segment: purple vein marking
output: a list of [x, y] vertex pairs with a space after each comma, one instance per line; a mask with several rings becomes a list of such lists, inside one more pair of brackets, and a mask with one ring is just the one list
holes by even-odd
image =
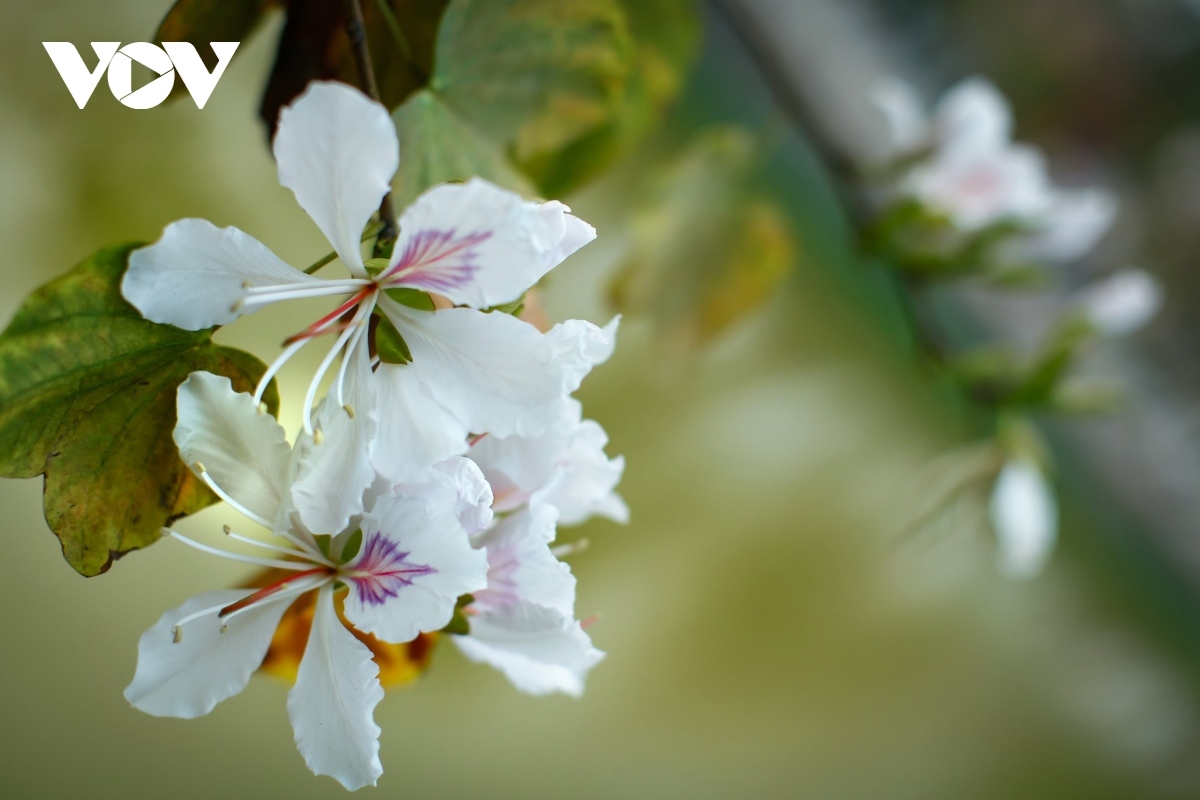
[[459, 288], [469, 283], [480, 267], [475, 262], [477, 246], [492, 236], [490, 231], [457, 236], [455, 230], [424, 229], [410, 237], [398, 262], [381, 277], [381, 282], [391, 285], [415, 286], [430, 291], [443, 291]]
[[361, 556], [353, 571], [345, 575], [345, 579], [353, 583], [362, 602], [373, 605], [380, 605], [389, 598], [396, 597], [402, 588], [412, 585], [414, 578], [438, 572], [433, 567], [407, 562], [409, 552], [401, 550], [399, 544], [376, 532], [368, 537]]

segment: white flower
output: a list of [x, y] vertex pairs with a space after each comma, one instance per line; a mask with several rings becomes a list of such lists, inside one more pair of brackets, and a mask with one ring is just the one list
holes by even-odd
[[1055, 262], [1070, 261], [1086, 253], [1107, 230], [1115, 217], [1117, 203], [1110, 193], [1100, 190], [1061, 191], [1050, 181], [1043, 158], [1036, 149], [1012, 142], [1012, 112], [1006, 100], [993, 84], [977, 77], [964, 80], [946, 93], [928, 119], [914, 89], [895, 78], [880, 79], [871, 97], [884, 116], [889, 129], [893, 159], [913, 158], [915, 162], [898, 180], [895, 191], [947, 216], [957, 228], [969, 234], [1002, 222], [1018, 223], [1030, 229], [1028, 236], [1016, 246], [1021, 256]]
[[989, 514], [999, 547], [999, 568], [1004, 575], [1018, 579], [1032, 578], [1040, 573], [1051, 555], [1057, 538], [1058, 510], [1052, 489], [1038, 467], [1026, 459], [1016, 458], [1008, 462], [1001, 470], [994, 486], [989, 509]]
[[1100, 334], [1111, 337], [1118, 337], [1131, 334], [1145, 325], [1157, 314], [1163, 303], [1163, 290], [1161, 284], [1150, 274], [1138, 269], [1125, 269], [1095, 283], [1080, 292], [1075, 299], [1083, 315]]
[[[561, 408], [561, 413], [545, 432], [537, 436], [481, 436], [474, 440], [468, 455], [481, 468], [495, 495], [494, 510], [505, 512], [528, 504], [549, 504], [557, 509], [559, 523], [567, 525], [579, 524], [595, 514], [622, 523], [628, 522], [629, 509], [615, 490], [624, 470], [624, 457], [610, 458], [603, 452], [609, 438], [599, 423], [582, 418], [582, 406], [570, 398]], [[555, 327], [548, 335], [560, 345], [560, 352], [571, 368], [573, 387], [577, 387], [592, 367], [608, 359], [613, 351], [619, 318], [615, 318], [603, 329], [581, 330], [579, 321], [573, 320]]]
[[470, 635], [452, 637], [456, 645], [469, 659], [496, 667], [520, 690], [538, 696], [558, 691], [576, 697], [582, 694], [587, 673], [604, 658], [604, 653], [594, 648], [582, 625], [574, 619], [575, 580], [566, 564], [560, 561], [549, 545], [555, 539], [556, 509], [546, 505], [527, 507], [498, 521], [489, 530], [475, 537], [474, 546], [486, 549], [488, 561], [487, 588], [474, 594], [474, 601], [468, 608]]
[[[422, 480], [428, 466], [465, 451], [467, 432], [537, 436], [556, 415], [571, 381], [551, 339], [511, 315], [478, 310], [514, 300], [570, 254], [594, 238], [595, 231], [558, 202], [534, 203], [479, 179], [431, 188], [401, 215], [399, 236], [387, 268], [369, 271], [361, 256], [361, 233], [387, 190], [398, 163], [398, 139], [388, 111], [356, 90], [338, 83], [315, 83], [281, 115], [274, 146], [280, 179], [327, 237], [352, 276], [341, 280], [317, 279], [287, 265], [247, 233], [191, 218], [169, 225], [158, 242], [133, 253], [122, 286], [123, 295], [150, 320], [194, 330], [232, 322], [237, 317], [277, 301], [329, 295], [348, 296], [337, 307], [297, 335], [265, 373], [255, 394], [256, 403], [283, 363], [316, 335], [339, 334], [311, 382], [302, 411], [310, 468], [298, 476], [295, 503], [307, 526], [337, 530], [362, 510], [361, 498], [375, 476], [367, 457], [391, 480]], [[383, 365], [373, 374], [366, 353], [366, 330], [376, 308], [400, 331], [413, 356], [411, 365]], [[408, 307], [386, 293], [395, 288], [434, 292], [458, 307], [432, 311]], [[328, 396], [312, 421], [317, 388], [339, 354], [344, 354]], [[381, 395], [395, 412], [380, 416], [375, 407]], [[330, 495], [330, 480], [341, 487]]]
[[[153, 715], [190, 718], [206, 714], [219, 702], [241, 691], [262, 661], [285, 609], [302, 593], [317, 591], [315, 617], [287, 708], [299, 750], [314, 773], [331, 775], [349, 789], [375, 783], [381, 771], [373, 709], [384, 696], [370, 650], [339, 620], [334, 595], [345, 585], [344, 616], [355, 628], [385, 642], [400, 643], [445, 626], [451, 620], [459, 596], [486, 588], [488, 566], [485, 554], [472, 547], [454, 502], [439, 502], [437, 494], [368, 496], [368, 510], [322, 547], [291, 509], [288, 488], [302, 458], [288, 447], [283, 430], [249, 395], [234, 392], [227, 378], [195, 372], [180, 386], [175, 438], [184, 459], [216, 493], [248, 517], [272, 529], [286, 544], [260, 542], [226, 530], [231, 538], [287, 556], [268, 559], [227, 552], [192, 541], [172, 531], [169, 535], [201, 550], [245, 562], [289, 571], [293, 574], [261, 589], [208, 592], [163, 615], [140, 639], [136, 673], [125, 695], [132, 705]], [[458, 497], [457, 489], [440, 496]]]

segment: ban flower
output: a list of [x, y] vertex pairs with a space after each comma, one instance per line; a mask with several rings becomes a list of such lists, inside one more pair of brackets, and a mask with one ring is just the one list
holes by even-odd
[[1062, 190], [1052, 184], [1041, 152], [1012, 140], [1012, 110], [1002, 94], [988, 80], [969, 78], [948, 91], [928, 118], [914, 88], [893, 77], [877, 82], [871, 97], [885, 117], [890, 140], [890, 158], [905, 167], [895, 182], [895, 192], [947, 217], [959, 231], [974, 233], [997, 224], [1017, 224], [1027, 233], [1015, 247], [1015, 255], [1051, 262], [1071, 261], [1085, 254], [1109, 228], [1116, 214], [1116, 200], [1107, 192], [1098, 189]]
[[[473, 548], [460, 522], [462, 497], [491, 498], [469, 486], [447, 492], [444, 480], [432, 478], [427, 492], [409, 494], [368, 492], [365, 511], [344, 530], [318, 538], [292, 511], [288, 489], [303, 456], [289, 448], [283, 430], [248, 394], [235, 393], [227, 378], [194, 372], [179, 389], [176, 440], [182, 457], [215, 492], [249, 518], [269, 528], [283, 543], [257, 541], [226, 529], [229, 537], [283, 556], [262, 558], [220, 550], [169, 532], [170, 536], [206, 552], [291, 573], [263, 588], [207, 592], [164, 614], [140, 639], [136, 673], [125, 694], [132, 705], [153, 715], [191, 718], [208, 713], [219, 702], [241, 691], [264, 659], [283, 614], [300, 595], [317, 592], [311, 631], [287, 705], [298, 748], [314, 773], [331, 775], [350, 790], [374, 783], [382, 772], [373, 709], [384, 696], [370, 648], [341, 621], [337, 601], [347, 622], [359, 632], [389, 643], [401, 643], [446, 626], [452, 619], [460, 596], [486, 588], [488, 567], [485, 553]], [[443, 479], [479, 483], [480, 476], [470, 468], [441, 474]]]
[[[303, 406], [304, 447], [313, 452], [296, 478], [295, 504], [306, 526], [336, 531], [362, 510], [362, 497], [378, 470], [392, 480], [421, 480], [427, 467], [466, 450], [467, 433], [538, 435], [554, 417], [570, 387], [566, 369], [550, 339], [514, 316], [483, 310], [516, 300], [543, 275], [595, 236], [594, 230], [558, 202], [534, 203], [482, 180], [434, 187], [399, 216], [399, 235], [387, 264], [363, 261], [362, 234], [398, 167], [398, 137], [386, 109], [351, 87], [335, 83], [315, 83], [281, 115], [273, 147], [280, 179], [330, 241], [351, 276], [338, 280], [317, 279], [284, 263], [259, 241], [235, 228], [219, 228], [204, 220], [186, 219], [169, 225], [158, 242], [131, 254], [122, 294], [150, 320], [194, 330], [227, 323], [273, 302], [323, 296], [342, 296], [337, 306], [293, 337], [265, 373], [254, 397], [256, 403], [279, 368], [308, 341], [325, 334], [337, 336], [311, 381]], [[368, 353], [369, 322], [378, 311], [401, 336], [412, 363], [372, 366]], [[317, 389], [340, 355], [342, 359], [324, 403], [314, 411]], [[453, 307], [437, 309], [413, 300], [414, 291], [439, 295]], [[396, 413], [378, 414], [381, 396]]]

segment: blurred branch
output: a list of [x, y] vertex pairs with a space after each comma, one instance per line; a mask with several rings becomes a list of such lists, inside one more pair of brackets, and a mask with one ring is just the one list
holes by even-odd
[[[359, 0], [344, 0], [346, 11], [346, 31], [359, 75], [359, 79], [366, 94], [377, 102], [382, 103], [370, 55], [361, 6]], [[382, 199], [379, 210], [382, 226], [377, 242], [391, 242], [395, 237], [395, 212], [393, 207], [392, 194], [390, 190]]]

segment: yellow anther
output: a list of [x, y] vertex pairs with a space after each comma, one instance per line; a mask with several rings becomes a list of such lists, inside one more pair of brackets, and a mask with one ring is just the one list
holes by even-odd
[[231, 527], [227, 524], [223, 526], [223, 530], [224, 534], [229, 535], [232, 533]]
[[313, 436], [313, 441], [315, 445], [320, 445], [323, 441], [324, 438], [322, 430], [318, 428], [314, 431]]
[[173, 627], [173, 643], [178, 644], [182, 641], [182, 628], [177, 625]]
[[202, 462], [196, 461], [193, 465], [193, 469], [200, 474], [205, 474], [206, 470]]
[[352, 405], [346, 403], [343, 408], [351, 420], [355, 418], [355, 411]]

